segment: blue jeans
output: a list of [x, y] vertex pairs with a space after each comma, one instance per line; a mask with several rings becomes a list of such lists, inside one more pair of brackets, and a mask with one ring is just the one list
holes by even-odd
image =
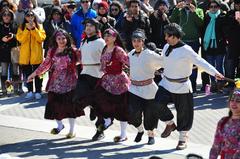
[[[223, 74], [224, 70], [223, 65], [224, 55], [206, 55], [206, 59], [208, 63], [209, 63], [216, 68], [219, 72]], [[211, 82], [216, 81], [214, 76], [210, 76], [211, 80]]]
[[[192, 72], [191, 77], [190, 75], [190, 79], [192, 86], [193, 92], [196, 92], [197, 80], [198, 71], [197, 69], [193, 69]], [[199, 47], [200, 49], [200, 44], [199, 40], [194, 40], [196, 41], [187, 42], [183, 41], [188, 45], [191, 46], [191, 47], [198, 55]]]

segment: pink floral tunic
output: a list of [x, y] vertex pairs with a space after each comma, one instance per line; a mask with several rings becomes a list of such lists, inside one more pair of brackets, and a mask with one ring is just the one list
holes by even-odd
[[210, 152], [210, 159], [217, 159], [218, 155], [221, 155], [221, 159], [240, 159], [240, 119], [235, 119], [229, 118], [225, 124], [224, 123], [226, 120], [226, 116], [219, 121], [217, 128], [213, 145]]
[[[120, 74], [107, 74], [106, 70], [106, 66], [110, 64], [111, 64], [112, 54], [113, 50], [112, 52], [106, 52], [106, 51], [102, 54], [101, 59], [101, 69], [104, 73], [104, 74], [101, 81], [101, 86], [107, 91], [115, 95], [119, 95], [123, 93], [128, 91], [130, 83], [129, 77], [128, 77], [126, 73], [122, 71]], [[115, 56], [121, 63], [126, 65], [129, 66], [129, 59], [126, 52], [120, 47], [116, 46], [115, 51]]]
[[50, 72], [50, 76], [48, 82], [48, 86], [47, 91], [49, 91], [61, 94], [69, 92], [74, 89], [75, 89], [77, 81], [77, 76], [75, 64], [71, 63], [71, 61], [72, 61], [68, 55], [62, 55], [54, 54], [51, 59], [51, 56], [49, 51], [48, 54], [46, 58], [42, 64], [37, 68], [36, 73], [38, 75], [40, 75], [49, 70]]

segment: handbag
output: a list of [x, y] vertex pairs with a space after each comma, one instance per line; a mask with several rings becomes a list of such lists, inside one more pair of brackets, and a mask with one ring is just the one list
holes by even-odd
[[19, 62], [20, 49], [19, 45], [16, 46], [11, 49], [11, 62], [15, 64], [18, 64]]

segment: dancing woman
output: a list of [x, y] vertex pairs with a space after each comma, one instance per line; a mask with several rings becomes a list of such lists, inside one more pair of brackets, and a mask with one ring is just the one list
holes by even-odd
[[68, 118], [70, 126], [69, 132], [66, 136], [67, 138], [71, 138], [75, 137], [74, 128], [75, 122], [75, 118], [84, 115], [84, 111], [77, 108], [77, 105], [73, 104], [72, 100], [74, 89], [76, 88], [77, 80], [76, 64], [77, 58], [76, 51], [70, 46], [72, 45], [70, 35], [65, 31], [59, 28], [54, 34], [52, 38], [52, 44], [48, 52], [45, 60], [28, 78], [28, 82], [33, 80], [31, 79], [42, 74], [48, 71], [50, 76], [48, 81], [46, 90], [48, 91], [48, 100], [46, 106], [44, 118], [47, 119], [56, 120], [57, 124], [57, 128], [53, 128], [51, 132], [53, 134], [58, 134], [64, 127], [61, 119]]
[[128, 113], [127, 92], [129, 88], [130, 82], [129, 78], [123, 70], [127, 66], [129, 65], [129, 59], [127, 54], [124, 50], [124, 48], [118, 32], [115, 30], [110, 28], [105, 31], [103, 35], [106, 45], [103, 50], [101, 58], [101, 69], [104, 73], [104, 74], [95, 92], [94, 100], [96, 108], [97, 113], [105, 118], [111, 117], [121, 121], [120, 124], [121, 128], [121, 132], [120, 136], [116, 136], [114, 139], [115, 142], [121, 142], [127, 140], [126, 131], [127, 124], [128, 118]]

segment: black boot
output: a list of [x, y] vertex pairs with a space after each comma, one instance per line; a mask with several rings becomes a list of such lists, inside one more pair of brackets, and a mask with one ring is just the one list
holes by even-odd
[[5, 83], [7, 79], [7, 76], [1, 76], [1, 83], [2, 91], [2, 95], [0, 97], [4, 97], [7, 96], [7, 92]]
[[19, 89], [19, 82], [20, 80], [19, 75], [13, 75], [12, 79], [13, 81], [14, 94], [16, 95], [20, 95], [19, 91], [18, 87]]
[[148, 137], [148, 145], [151, 145], [155, 144], [155, 140], [154, 137]]
[[100, 124], [97, 128], [97, 130], [95, 134], [92, 138], [92, 141], [97, 141], [103, 139], [105, 136], [103, 132], [104, 132], [104, 128], [103, 124]]
[[138, 143], [139, 142], [142, 140], [142, 135], [143, 137], [144, 132], [138, 132], [138, 134], [136, 136], [134, 141]]

